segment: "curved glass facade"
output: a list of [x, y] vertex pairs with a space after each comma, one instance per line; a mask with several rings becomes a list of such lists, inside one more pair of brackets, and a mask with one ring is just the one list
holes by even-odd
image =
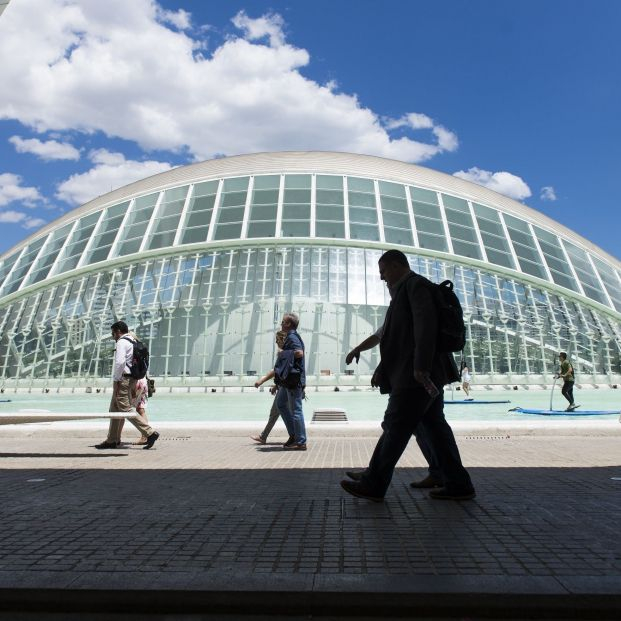
[[[138, 193], [129, 185], [125, 197], [80, 208], [5, 255], [0, 263], [0, 380], [3, 386], [93, 382], [109, 377], [111, 357], [110, 323], [122, 318], [151, 346], [153, 375], [184, 382], [214, 385], [248, 382], [247, 376], [266, 372], [274, 358], [273, 332], [283, 311], [292, 309], [301, 315], [300, 331], [307, 343], [309, 382], [364, 383], [377, 361], [377, 352], [368, 352], [352, 377], [344, 365], [344, 354], [381, 324], [389, 299], [377, 273], [377, 259], [386, 248], [398, 247], [408, 254], [413, 269], [437, 281], [448, 278], [454, 281], [465, 311], [470, 336], [465, 354], [479, 382], [542, 381], [556, 366], [555, 352], [568, 350], [582, 381], [610, 382], [621, 373], [621, 270], [617, 261], [520, 205], [494, 204], [492, 192], [464, 192], [464, 182], [434, 172], [443, 185], [426, 188], [413, 173], [411, 181], [387, 176], [383, 159], [341, 155], [343, 171], [339, 175], [339, 154], [326, 154], [326, 164], [315, 154], [313, 168], [300, 172], [300, 158], [280, 153], [282, 170], [257, 171], [257, 156], [236, 157], [233, 174], [210, 175], [209, 164], [189, 182], [165, 183], [170, 173], [157, 176]], [[352, 157], [366, 163], [359, 175], [352, 171]], [[376, 174], [368, 175], [369, 163], [377, 162]]]

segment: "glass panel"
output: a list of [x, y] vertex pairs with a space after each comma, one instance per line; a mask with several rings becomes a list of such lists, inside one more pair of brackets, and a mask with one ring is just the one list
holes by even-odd
[[339, 238], [345, 238], [345, 230], [343, 222], [328, 222], [316, 221], [316, 237]]
[[41, 256], [38, 257], [35, 268], [31, 271], [27, 281], [24, 285], [38, 282], [47, 276], [50, 268], [54, 262], [58, 258], [58, 254], [64, 244], [68, 234], [73, 226], [73, 222], [50, 234], [49, 240], [42, 252]]
[[306, 221], [283, 221], [281, 230], [283, 237], [306, 237], [310, 236], [310, 222]]
[[341, 190], [342, 195], [343, 183], [343, 179], [341, 176], [323, 175], [316, 175], [316, 186], [317, 190], [331, 190], [329, 189]]
[[90, 255], [86, 260], [86, 264], [90, 264], [105, 260], [108, 256], [111, 247], [115, 239], [121, 228], [122, 221], [129, 206], [129, 201], [107, 209], [102, 223], [100, 227], [96, 238], [94, 239]]
[[350, 239], [357, 239], [373, 241], [379, 241], [379, 234], [377, 225], [372, 225], [356, 224], [350, 222]]
[[81, 218], [75, 231], [68, 245], [65, 250], [64, 255], [57, 265], [55, 273], [63, 273], [76, 267], [100, 216], [100, 211]]
[[434, 204], [438, 204], [438, 199], [436, 193], [432, 191], [420, 188], [410, 186], [409, 188], [412, 201]]
[[316, 215], [317, 221], [336, 221], [343, 222], [344, 218], [344, 210], [343, 206], [331, 205], [316, 205]]
[[617, 311], [621, 311], [621, 285], [612, 267], [604, 263], [596, 257], [592, 257], [597, 270], [612, 301]]
[[10, 276], [10, 280], [7, 281], [2, 288], [2, 295], [7, 295], [17, 290], [20, 284], [22, 279], [27, 273], [46, 239], [46, 235], [34, 241], [27, 246], [26, 250], [19, 260], [14, 270]]
[[486, 252], [489, 261], [500, 266], [516, 269], [508, 242], [504, 233], [498, 212], [482, 205], [477, 204], [473, 204], [473, 206], [482, 239]]
[[259, 222], [249, 223], [247, 236], [248, 238], [271, 237], [275, 237], [275, 221], [265, 221]]
[[573, 266], [587, 296], [603, 304], [608, 305], [608, 302], [604, 294], [599, 282], [589, 261], [584, 251], [570, 242], [565, 241], [564, 244]]
[[348, 177], [348, 188], [349, 192], [361, 192], [370, 193], [374, 194], [374, 184], [372, 180], [368, 179], [353, 177]]
[[373, 209], [374, 210], [360, 208], [350, 207], [349, 213], [350, 223], [377, 223], [377, 212]]
[[294, 204], [283, 204], [282, 217], [283, 221], [288, 220], [310, 220], [310, 205]]
[[206, 241], [213, 210], [218, 187], [218, 181], [211, 181], [195, 185], [188, 207], [188, 215], [184, 232], [181, 239], [181, 244], [197, 243]]
[[576, 284], [563, 252], [559, 244], [557, 237], [538, 227], [534, 227], [535, 233], [539, 241], [541, 249], [549, 268], [554, 282], [559, 285], [577, 292], [578, 288]]
[[395, 228], [384, 226], [384, 234], [386, 242], [390, 243], [413, 246], [412, 233], [409, 224], [409, 219], [407, 227]]
[[239, 238], [241, 235], [241, 231], [245, 205], [247, 196], [247, 190], [249, 177], [241, 177], [243, 178], [225, 179], [221, 196], [221, 205], [218, 214], [218, 220], [215, 233], [213, 237], [215, 240]]
[[306, 189], [310, 190], [311, 186], [311, 175], [295, 174], [289, 174], [285, 176], [285, 190], [292, 189]]
[[396, 212], [404, 214], [408, 214], [408, 209], [406, 200], [387, 196], [381, 195], [381, 203], [383, 212], [390, 211]]
[[406, 198], [405, 192], [405, 188], [403, 185], [384, 181], [378, 181], [379, 190], [381, 195], [386, 196], [394, 197], [404, 199]]
[[258, 176], [254, 177], [254, 190], [260, 190], [273, 189], [278, 190], [280, 185], [280, 175], [266, 175], [264, 176]]

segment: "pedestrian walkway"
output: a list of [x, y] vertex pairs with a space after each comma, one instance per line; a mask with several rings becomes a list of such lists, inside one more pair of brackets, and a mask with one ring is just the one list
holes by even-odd
[[345, 469], [365, 466], [378, 436], [376, 429], [311, 428], [307, 453], [282, 451], [278, 442], [258, 446], [247, 437], [255, 428], [217, 429], [164, 428], [159, 442], [150, 452], [129, 444], [108, 452], [93, 449], [105, 427], [90, 424], [72, 429], [51, 426], [7, 427], [0, 429], [0, 610], [79, 611], [81, 620], [96, 612], [191, 613], [230, 612], [281, 615], [409, 616], [615, 618], [621, 606], [621, 434], [533, 435], [503, 432], [458, 434], [459, 447], [478, 491], [476, 500], [460, 503], [433, 500], [407, 484], [424, 475], [423, 462], [414, 441], [408, 446], [384, 503], [379, 505], [345, 495], [338, 485]]

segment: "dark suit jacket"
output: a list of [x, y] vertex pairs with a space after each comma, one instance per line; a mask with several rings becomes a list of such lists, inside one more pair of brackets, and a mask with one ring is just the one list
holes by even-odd
[[386, 315], [383, 334], [380, 342], [381, 364], [381, 375], [388, 384], [385, 388], [390, 392], [411, 388], [418, 385], [414, 379], [414, 369], [430, 372], [432, 380], [440, 390], [443, 385], [460, 379], [452, 354], [436, 351], [438, 328], [437, 312], [428, 280], [412, 271], [403, 283], [395, 291]]

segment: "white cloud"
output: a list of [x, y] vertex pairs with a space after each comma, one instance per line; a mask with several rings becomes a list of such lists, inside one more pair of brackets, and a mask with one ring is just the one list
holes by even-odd
[[280, 15], [276, 14], [268, 14], [256, 19], [250, 18], [242, 9], [232, 20], [233, 24], [239, 29], [243, 31], [247, 40], [252, 41], [268, 37], [270, 46], [275, 47], [284, 45], [285, 39], [283, 31], [284, 21]]
[[176, 11], [165, 10], [160, 7], [156, 7], [156, 14], [160, 21], [171, 24], [177, 28], [183, 30], [191, 27], [191, 14], [183, 9]]
[[553, 186], [543, 186], [540, 191], [540, 199], [543, 201], [556, 201], [557, 199], [555, 190]]
[[122, 154], [110, 152], [104, 149], [100, 149], [89, 153], [89, 159], [95, 164], [91, 169], [84, 173], [73, 175], [58, 185], [56, 197], [73, 205], [83, 204], [96, 197], [117, 188], [152, 175], [171, 169], [171, 165], [164, 162], [126, 160]]
[[42, 141], [36, 138], [28, 139], [24, 139], [19, 136], [13, 136], [8, 139], [14, 146], [18, 153], [32, 153], [44, 160], [80, 160], [80, 151], [70, 144], [65, 142], [59, 142], [55, 140]]
[[2, 173], [0, 176], [0, 207], [13, 202], [20, 202], [27, 207], [32, 207], [36, 201], [43, 200], [37, 188], [24, 186], [22, 184], [22, 177], [18, 175], [10, 173]]
[[[419, 163], [443, 152], [457, 149], [457, 136], [422, 113], [405, 113], [400, 121], [412, 132], [422, 129], [431, 133], [428, 141], [390, 134], [395, 123], [364, 107], [354, 94], [338, 93], [334, 82], [322, 85], [302, 75], [300, 70], [311, 62], [309, 53], [286, 42], [283, 21], [278, 14], [269, 14], [253, 19], [241, 11], [232, 20], [242, 35], [229, 38], [208, 56], [204, 53], [205, 41], [190, 36], [187, 31], [167, 27], [166, 21], [181, 28], [190, 23], [190, 16], [177, 12], [173, 18], [153, 0], [79, 0], [47, 0], [45, 12], [40, 9], [38, 0], [21, 0], [12, 4], [0, 22], [0, 58], [11, 58], [11, 63], [0, 63], [0, 118], [15, 119], [39, 131], [66, 131], [99, 132], [137, 142], [143, 149], [187, 150], [195, 159], [269, 150], [336, 150], [371, 154]], [[28, 54], [15, 55], [17, 49], [28, 49]]]
[[22, 228], [28, 229], [37, 228], [46, 222], [43, 219], [29, 216], [25, 213], [13, 210], [7, 210], [5, 211], [0, 211], [0, 223], [11, 224], [21, 224]]
[[531, 196], [531, 191], [528, 185], [520, 177], [508, 172], [492, 172], [480, 169], [476, 167], [472, 167], [466, 171], [459, 171], [452, 174], [457, 177], [477, 184], [514, 199], [518, 200], [522, 200]]

